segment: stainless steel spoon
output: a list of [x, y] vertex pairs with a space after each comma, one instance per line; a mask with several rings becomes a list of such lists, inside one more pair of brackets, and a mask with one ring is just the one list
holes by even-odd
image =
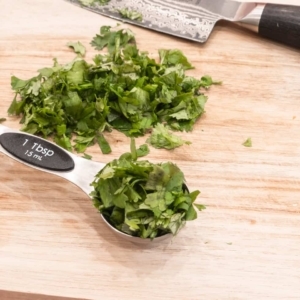
[[[80, 157], [69, 152], [49, 141], [33, 135], [11, 129], [0, 124], [0, 151], [10, 157], [24, 164], [39, 170], [59, 176], [71, 182], [79, 187], [89, 196], [93, 189], [91, 184], [94, 180], [97, 173], [104, 168], [105, 164]], [[170, 238], [172, 234], [168, 234], [152, 239], [144, 239], [126, 234], [116, 229], [100, 214], [106, 225], [116, 234], [120, 237], [135, 243], [143, 244], [154, 243]]]

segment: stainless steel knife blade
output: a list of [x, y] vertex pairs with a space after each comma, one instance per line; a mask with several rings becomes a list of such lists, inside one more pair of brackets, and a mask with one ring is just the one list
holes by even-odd
[[[89, 5], [83, 5], [80, 0], [67, 0], [84, 8], [120, 21], [129, 23], [162, 32], [172, 35], [189, 39], [200, 42], [205, 42], [210, 34], [216, 22], [222, 19], [234, 20], [242, 10], [245, 15], [252, 9], [257, 5], [221, 0], [188, 0], [184, 1], [176, 0], [112, 0], [106, 5], [101, 5], [96, 3]], [[143, 20], [139, 21], [123, 18], [118, 11], [124, 9], [141, 12]]]
[[[238, 24], [258, 32], [263, 36], [293, 46], [300, 47], [300, 6], [295, 6], [268, 4], [261, 4], [228, 0], [111, 0], [105, 5], [97, 4], [97, 1], [71, 0], [67, 1], [99, 14], [124, 22], [183, 38], [203, 43], [207, 40], [215, 25], [220, 20], [225, 20], [238, 23]], [[128, 19], [123, 17], [119, 12], [124, 9], [139, 12], [143, 17], [142, 21]]]

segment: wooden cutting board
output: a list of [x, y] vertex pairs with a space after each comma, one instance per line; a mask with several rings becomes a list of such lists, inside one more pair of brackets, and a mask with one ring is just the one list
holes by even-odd
[[[0, 191], [0, 299], [107, 299], [181, 299], [300, 299], [300, 71], [300, 51], [265, 40], [232, 24], [219, 23], [208, 42], [204, 45], [133, 27], [140, 49], [148, 50], [151, 57], [158, 58], [158, 48], [177, 48], [183, 51], [196, 68], [189, 73], [197, 78], [207, 74], [223, 82], [222, 86], [216, 86], [207, 91], [208, 98], [206, 113], [197, 123], [193, 131], [181, 134], [193, 144], [170, 151], [151, 149], [148, 159], [156, 162], [170, 160], [178, 164], [185, 174], [190, 190], [201, 189], [201, 194], [196, 202], [207, 205], [207, 209], [198, 215], [198, 219], [190, 223], [172, 242], [165, 242], [156, 247], [141, 247], [119, 239], [106, 228], [88, 197], [80, 189], [64, 180], [17, 163], [1, 154]], [[9, 80], [12, 75], [26, 79], [34, 76], [39, 68], [51, 66], [54, 56], [63, 64], [69, 61], [75, 56], [65, 44], [70, 41], [80, 41], [88, 48], [87, 59], [91, 59], [95, 54], [89, 43], [102, 25], [116, 25], [114, 21], [86, 11], [61, 0], [1, 0], [0, 65], [1, 117], [7, 117], [7, 109], [13, 98]], [[129, 140], [119, 132], [106, 135], [114, 151], [109, 155], [101, 155], [96, 147], [89, 150], [94, 160], [107, 162], [129, 150]], [[18, 129], [20, 125], [18, 119], [9, 116], [4, 125]], [[254, 145], [249, 149], [241, 145], [250, 136]], [[142, 144], [146, 138], [139, 138], [137, 143]], [[300, 1], [288, 1], [299, 5]]]

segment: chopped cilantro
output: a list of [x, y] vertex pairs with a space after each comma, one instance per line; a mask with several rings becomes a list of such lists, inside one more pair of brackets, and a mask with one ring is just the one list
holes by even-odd
[[111, 1], [109, 0], [79, 0], [80, 3], [85, 6], [93, 6], [97, 4], [101, 5], [105, 5], [109, 3]]
[[100, 29], [100, 34], [96, 34], [96, 36], [92, 38], [91, 45], [97, 50], [101, 50], [106, 47], [108, 48], [109, 55], [104, 55], [103, 59], [107, 58], [108, 60], [112, 59], [111, 55], [115, 53], [119, 53], [120, 49], [124, 48], [127, 44], [131, 43], [135, 44], [135, 38], [133, 33], [130, 29], [111, 30], [111, 26], [102, 26]]
[[206, 206], [205, 206], [201, 204], [194, 203], [194, 206], [200, 211], [204, 210], [205, 208], [206, 210]]
[[141, 21], [143, 20], [143, 15], [139, 12], [134, 10], [130, 10], [127, 8], [123, 8], [125, 9], [119, 9], [118, 11], [119, 13], [123, 18], [132, 20]]
[[147, 142], [156, 148], [174, 149], [175, 148], [183, 145], [184, 144], [191, 144], [191, 142], [182, 140], [182, 138], [173, 134], [162, 124], [158, 123], [154, 128], [150, 136], [147, 140]]
[[159, 52], [160, 60], [162, 65], [164, 65], [168, 67], [172, 67], [181, 66], [179, 67], [180, 71], [182, 69], [184, 70], [193, 69], [193, 67], [187, 59], [180, 50], [176, 49], [168, 50], [164, 49], [160, 49]]
[[[8, 110], [8, 115], [16, 115], [21, 117], [22, 130], [32, 134], [40, 135], [46, 138], [51, 136], [58, 145], [70, 151], [85, 152], [90, 145], [98, 144], [103, 153], [110, 153], [111, 149], [103, 133], [115, 129], [130, 137], [143, 136], [160, 123], [164, 123], [169, 128], [176, 131], [191, 131], [195, 123], [204, 112], [204, 107], [208, 97], [199, 90], [218, 83], [213, 81], [208, 75], [199, 79], [186, 75], [185, 71], [194, 68], [184, 54], [178, 49], [169, 50], [165, 49], [159, 50], [159, 62], [148, 56], [147, 52], [140, 51], [137, 47], [133, 32], [128, 29], [113, 28], [109, 26], [102, 26], [99, 33], [91, 40], [91, 45], [98, 50], [108, 49], [94, 56], [93, 62], [87, 62], [83, 57], [85, 53], [85, 47], [79, 42], [73, 42], [67, 43], [78, 55], [67, 64], [60, 64], [55, 58], [53, 65], [39, 70], [37, 75], [25, 80], [12, 76], [10, 85], [16, 94]], [[187, 142], [182, 141], [164, 130], [162, 126], [157, 126], [150, 140], [152, 145], [156, 147], [164, 146], [167, 150]]]
[[71, 42], [67, 43], [67, 47], [68, 45], [69, 47], [74, 49], [75, 53], [80, 54], [82, 56], [84, 56], [86, 52], [86, 50], [84, 46], [78, 41], [79, 42]]
[[212, 76], [206, 75], [202, 77], [201, 76], [200, 86], [204, 88], [208, 88], [212, 85], [214, 85], [212, 84], [219, 85], [223, 83], [220, 81], [215, 81], [210, 77]]
[[103, 135], [104, 134], [99, 134], [98, 138], [97, 139], [98, 144], [103, 154], [106, 154], [111, 153], [111, 148], [107, 141]]
[[84, 153], [82, 157], [86, 159], [91, 160], [92, 158], [92, 156], [86, 153]]
[[252, 147], [252, 139], [250, 138], [248, 138], [242, 145], [246, 147]]
[[198, 204], [194, 204], [199, 192], [198, 190], [190, 193], [187, 189], [184, 183], [184, 175], [180, 169], [174, 164], [169, 162], [154, 164], [146, 160], [137, 160], [139, 149], [136, 149], [133, 137], [131, 140], [131, 152], [124, 154], [110, 162], [95, 176], [95, 180], [90, 184], [95, 188], [91, 194], [94, 205], [112, 226], [121, 231], [129, 235], [152, 239], [159, 236], [169, 233], [176, 235], [187, 221], [193, 220], [197, 218], [197, 213], [194, 206], [201, 211], [205, 206]]

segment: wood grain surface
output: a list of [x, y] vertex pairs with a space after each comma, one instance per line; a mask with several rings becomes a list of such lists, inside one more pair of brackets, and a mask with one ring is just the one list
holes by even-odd
[[[198, 219], [188, 224], [176, 238], [153, 247], [139, 246], [119, 239], [106, 228], [88, 197], [80, 189], [64, 180], [17, 163], [0, 154], [0, 299], [51, 299], [55, 296], [76, 299], [134, 299], [190, 299], [300, 299], [300, 74], [300, 51], [264, 39], [233, 24], [223, 22], [217, 25], [208, 42], [204, 45], [130, 26], [136, 34], [139, 49], [148, 50], [151, 57], [158, 58], [158, 48], [178, 48], [184, 52], [196, 68], [188, 73], [196, 77], [208, 74], [223, 82], [222, 86], [216, 86], [207, 91], [209, 98], [206, 107], [206, 113], [197, 123], [193, 131], [181, 135], [193, 143], [172, 151], [151, 149], [148, 159], [154, 162], [172, 160], [184, 171], [190, 190], [199, 189], [201, 194], [196, 202], [207, 205], [207, 209], [198, 215]], [[39, 68], [51, 66], [54, 56], [62, 63], [70, 61], [75, 56], [65, 44], [70, 41], [80, 41], [88, 48], [87, 61], [97, 53], [88, 44], [102, 25], [116, 25], [114, 21], [74, 6], [62, 0], [0, 0], [0, 117], [8, 117], [4, 125], [20, 129], [19, 119], [7, 116], [7, 109], [13, 98], [9, 80], [12, 75], [26, 79], [34, 76]], [[101, 155], [95, 146], [88, 151], [94, 159], [106, 163], [129, 149], [129, 140], [120, 133], [114, 132], [106, 135], [114, 151], [109, 155]], [[248, 137], [252, 137], [253, 147], [247, 148], [241, 145]], [[138, 145], [146, 141], [144, 137], [137, 140]], [[284, 1], [293, 4], [300, 5], [300, 1]]]

